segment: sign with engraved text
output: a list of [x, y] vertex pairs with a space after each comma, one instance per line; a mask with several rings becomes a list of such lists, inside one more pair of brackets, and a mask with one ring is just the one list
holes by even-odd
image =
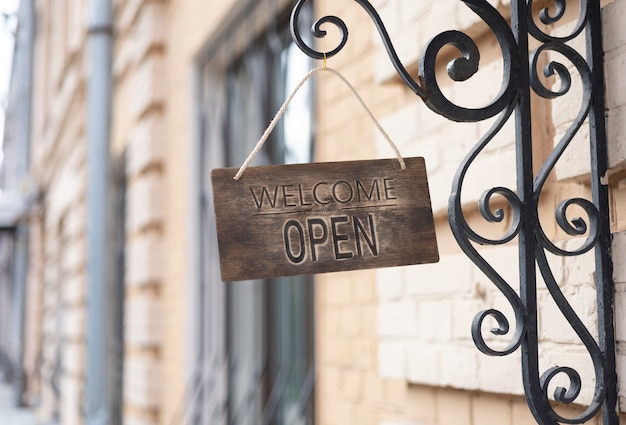
[[426, 172], [423, 158], [407, 158], [407, 170], [401, 169], [396, 159], [256, 167], [248, 168], [239, 181], [233, 180], [238, 168], [215, 169], [211, 172], [222, 280], [226, 282], [307, 274], [355, 270], [437, 262], [439, 258]]

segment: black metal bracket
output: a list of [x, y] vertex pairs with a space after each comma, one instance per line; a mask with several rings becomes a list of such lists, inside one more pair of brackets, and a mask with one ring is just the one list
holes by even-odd
[[[439, 87], [435, 73], [437, 55], [445, 46], [454, 46], [461, 54], [448, 64], [448, 74], [453, 81], [467, 81], [478, 71], [480, 56], [478, 46], [467, 34], [453, 30], [443, 32], [429, 41], [420, 57], [418, 78], [414, 79], [400, 61], [380, 16], [368, 0], [353, 0], [367, 12], [377, 28], [392, 64], [404, 82], [434, 112], [456, 122], [476, 122], [497, 116], [494, 124], [467, 155], [461, 164], [453, 181], [448, 210], [449, 223], [456, 240], [465, 253], [505, 296], [513, 310], [515, 327], [511, 330], [509, 319], [499, 310], [491, 309], [478, 313], [472, 324], [472, 336], [479, 350], [490, 356], [505, 356], [521, 349], [523, 383], [527, 401], [538, 424], [583, 424], [601, 414], [603, 425], [619, 424], [617, 409], [617, 379], [615, 363], [614, 299], [609, 218], [608, 186], [605, 180], [608, 166], [604, 105], [604, 85], [601, 8], [598, 0], [578, 0], [580, 11], [578, 21], [569, 35], [556, 37], [541, 30], [539, 23], [550, 25], [563, 20], [571, 3], [566, 0], [551, 0], [551, 9], [546, 7], [533, 17], [534, 0], [511, 0], [511, 24], [486, 0], [461, 0], [486, 23], [497, 39], [501, 49], [504, 68], [502, 85], [498, 95], [488, 106], [474, 109], [458, 106], [449, 100]], [[553, 404], [575, 404], [583, 385], [580, 373], [571, 367], [555, 366], [542, 373], [539, 363], [537, 269], [556, 304], [588, 352], [592, 362], [595, 375], [593, 400], [583, 412], [574, 418], [561, 416]], [[485, 192], [477, 205], [482, 217], [489, 222], [510, 223], [508, 231], [497, 239], [481, 236], [471, 227], [463, 214], [461, 192], [468, 169], [514, 114], [516, 130], [516, 190], [499, 186]], [[585, 242], [574, 251], [558, 247], [545, 233], [539, 218], [539, 198], [550, 174], [585, 122], [589, 124], [590, 174], [592, 199], [575, 198], [562, 201], [555, 212], [557, 225], [568, 235], [581, 237]], [[553, 60], [540, 71], [538, 58], [547, 53], [558, 54], [573, 66], [582, 80], [582, 98], [577, 117], [536, 174], [533, 168], [531, 93], [545, 99], [555, 99], [569, 93], [573, 77], [565, 64]], [[562, 291], [548, 261], [548, 254], [564, 257], [576, 257], [593, 251], [595, 255], [595, 282], [597, 293], [597, 319], [599, 334], [596, 339], [576, 313]], [[325, 24], [333, 24], [341, 33], [340, 45], [328, 52], [319, 52], [306, 45], [300, 34], [298, 18], [303, 5], [311, 0], [299, 0], [293, 9], [291, 24], [292, 36], [301, 50], [313, 59], [329, 58], [339, 53], [348, 41], [348, 30], [344, 21], [336, 16], [324, 16], [313, 25], [312, 32], [316, 38], [326, 37]], [[515, 290], [477, 250], [476, 245], [502, 245], [517, 239], [519, 248], [519, 290]], [[498, 337], [509, 336], [511, 342], [503, 349], [492, 348], [484, 338], [483, 324], [488, 317], [499, 325], [490, 332]], [[567, 43], [579, 37], [585, 36], [587, 52], [585, 58]], [[561, 81], [559, 89], [548, 87], [539, 75], [541, 71], [547, 77], [557, 75]], [[568, 220], [567, 213], [574, 206], [583, 210], [587, 217]], [[506, 209], [492, 209], [494, 198], [503, 198], [508, 205]], [[568, 378], [568, 388], [554, 385], [556, 376]], [[528, 45], [531, 37], [541, 45], [531, 52]], [[553, 401], [548, 393], [554, 386]]]

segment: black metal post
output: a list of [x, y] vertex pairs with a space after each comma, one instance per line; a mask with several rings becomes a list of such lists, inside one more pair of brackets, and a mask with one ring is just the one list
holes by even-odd
[[[540, 226], [538, 216], [538, 202], [534, 195], [533, 149], [530, 74], [528, 65], [520, 68], [520, 82], [515, 121], [516, 129], [516, 153], [517, 193], [523, 206], [523, 216], [519, 234], [519, 251], [520, 297], [525, 308], [525, 335], [521, 345], [522, 353], [522, 375], [524, 388], [530, 409], [538, 423], [547, 424], [555, 423], [545, 416], [549, 410], [547, 399], [543, 397], [539, 381], [537, 288], [537, 281], [535, 259], [536, 237], [534, 229]], [[521, 64], [527, 64], [529, 55], [528, 26], [529, 9], [525, 1], [511, 1], [511, 24], [518, 47], [519, 60]]]
[[618, 399], [616, 364], [616, 351], [614, 321], [614, 298], [613, 267], [611, 251], [612, 238], [610, 228], [608, 183], [603, 180], [607, 177], [608, 159], [605, 113], [605, 94], [604, 53], [602, 43], [602, 27], [600, 2], [592, 0], [589, 4], [589, 17], [587, 41], [587, 60], [590, 66], [593, 83], [593, 104], [590, 111], [591, 179], [593, 202], [599, 209], [599, 238], [595, 252], [598, 314], [599, 346], [605, 357], [604, 379], [606, 391], [606, 395], [602, 408], [602, 424], [619, 424], [619, 419], [617, 411]]
[[[447, 99], [439, 87], [435, 73], [437, 55], [444, 46], [454, 46], [461, 56], [448, 64], [448, 75], [455, 81], [469, 80], [478, 70], [480, 58], [478, 46], [470, 37], [459, 31], [444, 31], [429, 41], [420, 59], [418, 78], [414, 79], [398, 58], [381, 18], [368, 0], [352, 0], [367, 12], [377, 28], [392, 63], [404, 82], [434, 112], [458, 122], [476, 122], [498, 116], [492, 128], [480, 139], [462, 162], [453, 181], [448, 213], [451, 230], [463, 251], [505, 296], [513, 308], [515, 325], [512, 333], [509, 320], [501, 311], [490, 309], [478, 313], [472, 324], [472, 336], [478, 349], [489, 356], [506, 356], [521, 348], [523, 384], [530, 409], [539, 425], [583, 424], [601, 414], [603, 425], [618, 425], [616, 368], [612, 270], [608, 191], [606, 176], [608, 167], [604, 104], [604, 81], [600, 1], [594, 0], [579, 0], [580, 16], [573, 30], [567, 36], [554, 36], [539, 28], [538, 21], [547, 26], [562, 21], [571, 3], [566, 0], [551, 0], [552, 9], [545, 8], [535, 17], [532, 12], [536, 0], [511, 0], [511, 24], [486, 0], [461, 0], [482, 19], [495, 35], [501, 47], [504, 67], [502, 87], [496, 99], [483, 108], [472, 109], [459, 106]], [[557, 403], [572, 404], [578, 399], [583, 383], [579, 372], [569, 367], [555, 366], [542, 373], [539, 362], [537, 269], [556, 304], [588, 352], [593, 364], [595, 376], [593, 400], [584, 412], [576, 417], [562, 417], [553, 406], [548, 394], [550, 385], [558, 375], [569, 379], [569, 388], [555, 387], [553, 398]], [[517, 189], [496, 187], [486, 191], [479, 201], [478, 209], [487, 222], [504, 222], [506, 213], [503, 209], [493, 211], [489, 204], [497, 196], [505, 199], [509, 206], [510, 224], [508, 231], [501, 238], [491, 239], [480, 235], [472, 229], [463, 215], [461, 197], [465, 176], [475, 160], [514, 114], [516, 126]], [[568, 250], [558, 247], [544, 232], [538, 214], [539, 199], [546, 181], [557, 163], [585, 122], [589, 123], [590, 172], [592, 200], [578, 198], [563, 200], [555, 212], [557, 224], [568, 235], [580, 237], [584, 241], [578, 249]], [[553, 59], [543, 70], [545, 77], [558, 75], [561, 88], [548, 87], [539, 76], [538, 58], [547, 53], [558, 53], [573, 65], [582, 80], [583, 89], [580, 109], [575, 121], [535, 175], [533, 163], [531, 95], [550, 100], [566, 95], [572, 86], [572, 76], [567, 66]], [[599, 336], [593, 337], [561, 290], [548, 261], [548, 254], [564, 257], [575, 257], [593, 251], [595, 256]], [[477, 250], [476, 245], [503, 245], [517, 238], [519, 250], [519, 291], [515, 290]], [[298, 0], [292, 14], [292, 36], [301, 50], [314, 59], [329, 58], [339, 53], [348, 41], [348, 30], [344, 21], [335, 16], [322, 17], [312, 28], [313, 36], [320, 38], [325, 36], [324, 24], [334, 25], [341, 33], [340, 43], [330, 52], [319, 52], [306, 45], [301, 36], [298, 18], [303, 5], [310, 0]], [[487, 317], [496, 320], [498, 326], [490, 331], [497, 336], [508, 335], [511, 340], [505, 349], [493, 349], [484, 339], [482, 325]], [[586, 37], [587, 53], [585, 58], [567, 44], [578, 37]], [[584, 210], [588, 218], [566, 219], [567, 211], [572, 205]], [[528, 45], [531, 37], [541, 45], [531, 53]]]

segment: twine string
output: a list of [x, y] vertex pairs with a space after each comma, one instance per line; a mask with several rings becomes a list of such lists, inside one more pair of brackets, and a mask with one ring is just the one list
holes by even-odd
[[244, 173], [253, 159], [258, 154], [276, 126], [285, 113], [287, 108], [297, 93], [310, 78], [317, 73], [322, 71], [329, 72], [339, 78], [351, 91], [354, 96], [366, 112], [372, 121], [394, 151], [399, 162], [402, 170], [406, 170], [406, 164], [398, 148], [367, 106], [352, 84], [338, 71], [330, 67], [326, 67], [326, 61], [324, 61], [324, 66], [310, 70], [292, 92], [283, 104], [258, 142], [253, 150], [246, 159], [233, 179], [238, 181]]

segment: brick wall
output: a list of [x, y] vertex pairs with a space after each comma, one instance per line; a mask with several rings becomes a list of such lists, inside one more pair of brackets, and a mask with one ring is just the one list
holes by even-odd
[[114, 118], [113, 146], [118, 155], [125, 155], [126, 163], [125, 271], [124, 348], [124, 396], [123, 413], [125, 424], [158, 424], [162, 417], [161, 409], [164, 392], [162, 371], [163, 351], [163, 292], [165, 249], [164, 233], [165, 131], [164, 126], [165, 51], [166, 5], [159, 1], [116, 2], [115, 14], [117, 40], [114, 67], [116, 87]]
[[[317, 276], [316, 286], [316, 317], [317, 407], [319, 424], [522, 425], [534, 423], [521, 394], [519, 355], [494, 360], [477, 352], [468, 330], [475, 313], [486, 307], [507, 307], [491, 283], [459, 252], [446, 223], [445, 211], [452, 177], [461, 158], [487, 128], [487, 123], [452, 125], [429, 110], [399, 82], [368, 16], [353, 2], [317, 1], [317, 16], [332, 14], [346, 19], [351, 35], [348, 47], [328, 64], [342, 72], [354, 85], [406, 156], [426, 156], [442, 261], [437, 265]], [[195, 120], [191, 79], [195, 58], [235, 1], [195, 2], [184, 0], [116, 0], [115, 86], [113, 128], [113, 155], [126, 157], [126, 276], [124, 418], [126, 424], [167, 424], [175, 414], [184, 393], [190, 355], [188, 282], [192, 282], [190, 238], [194, 191], [191, 170]], [[41, 416], [49, 420], [56, 409], [64, 424], [80, 423], [85, 361], [85, 139], [83, 47], [86, 35], [84, 9], [78, 0], [69, 0], [66, 15], [38, 0], [40, 42], [37, 46], [38, 61], [51, 66], [36, 68], [33, 162], [44, 193], [39, 266], [30, 270], [41, 291], [40, 325], [42, 366]], [[495, 95], [502, 65], [478, 18], [459, 1], [372, 0], [388, 27], [402, 60], [414, 74], [419, 54], [428, 39], [446, 28], [461, 28], [481, 40], [485, 60], [481, 72], [464, 88], [445, 87], [453, 98], [478, 99]], [[626, 272], [619, 261], [626, 244], [626, 183], [626, 150], [621, 139], [626, 101], [622, 72], [626, 54], [623, 31], [626, 3], [604, 1], [608, 120], [612, 214], [616, 260], [618, 371], [623, 377], [626, 366], [626, 322], [621, 311], [626, 301]], [[317, 161], [351, 160], [393, 156], [391, 151], [347, 89], [330, 75], [319, 75]], [[514, 153], [510, 126], [487, 152], [468, 182], [464, 200], [475, 203], [491, 175], [497, 176], [497, 185], [514, 186], [513, 176], [508, 172]], [[541, 355], [549, 362], [557, 356], [586, 372], [589, 363], [553, 306], [542, 310], [540, 335], [547, 348]], [[594, 313], [590, 258], [574, 260], [554, 260], [557, 276], [583, 317]], [[564, 194], [585, 192], [583, 156], [572, 155], [544, 199], [546, 214]], [[568, 121], [566, 111], [536, 101], [536, 113], [555, 115], [555, 121], [534, 129], [538, 140], [550, 140]], [[485, 252], [512, 281], [517, 277], [515, 245]], [[490, 2], [505, 12], [508, 1], [494, 0]], [[58, 398], [51, 383], [54, 376], [61, 394]], [[539, 296], [548, 305], [546, 289]], [[321, 50], [333, 43], [323, 40]]]
[[[316, 397], [319, 424], [380, 424], [389, 419], [404, 417], [408, 388], [404, 381], [384, 378], [378, 372], [378, 333], [377, 320], [379, 308], [375, 273], [366, 271], [316, 276], [316, 366], [318, 371]], [[376, 156], [373, 126], [356, 101], [342, 83], [329, 75], [322, 74], [318, 77], [318, 132], [316, 154], [316, 161], [371, 159]], [[372, 30], [366, 14], [349, 3], [327, 0], [316, 3], [316, 16], [337, 15], [346, 21], [352, 35], [350, 41], [342, 53], [328, 61], [328, 65], [341, 71], [354, 86], [377, 117], [384, 117], [404, 104], [413, 97], [398, 85], [385, 86], [374, 84], [374, 65], [377, 59], [377, 51], [373, 47], [373, 38], [368, 36]], [[323, 40], [318, 50], [323, 50], [332, 47]], [[394, 155], [389, 148], [386, 157]]]
[[81, 424], [85, 369], [86, 275], [86, 175], [84, 70], [82, 59], [86, 30], [82, 7], [74, 7], [71, 14], [63, 14], [63, 8], [52, 10], [43, 2], [36, 1], [37, 21], [37, 37], [35, 49], [35, 64], [32, 145], [32, 171], [42, 196], [41, 208], [32, 221], [31, 233], [27, 323], [29, 342], [26, 346], [25, 358], [29, 359], [27, 388], [30, 402], [39, 403], [38, 414], [42, 419], [49, 420], [56, 416], [64, 424]]
[[190, 243], [191, 235], [197, 224], [190, 221], [196, 198], [194, 165], [197, 160], [193, 145], [195, 126], [194, 93], [192, 89], [193, 69], [197, 55], [234, 4], [234, 0], [214, 2], [136, 0], [116, 2], [117, 35], [115, 68], [116, 84], [114, 131], [115, 150], [126, 153], [127, 201], [127, 229], [125, 391], [125, 424], [169, 424], [189, 411], [188, 388], [196, 354], [193, 350], [194, 344], [189, 338], [194, 328], [189, 285], [196, 285], [191, 268], [196, 264]]
[[[318, 356], [319, 374], [318, 403], [321, 424], [354, 423], [441, 425], [446, 424], [535, 424], [523, 397], [519, 353], [502, 358], [487, 357], [475, 349], [469, 328], [476, 313], [487, 308], [498, 308], [512, 317], [509, 305], [497, 289], [457, 248], [448, 228], [446, 213], [452, 178], [461, 160], [491, 123], [451, 124], [432, 112], [402, 86], [367, 15], [357, 6], [325, 1], [318, 6], [317, 16], [338, 15], [347, 22], [351, 37], [344, 51], [328, 63], [342, 72], [357, 88], [405, 156], [425, 156], [442, 260], [439, 264], [382, 270], [377, 272], [317, 277]], [[443, 86], [450, 98], [468, 106], [481, 105], [496, 95], [502, 75], [502, 63], [480, 20], [459, 1], [419, 2], [408, 0], [372, 1], [385, 23], [402, 61], [415, 76], [419, 56], [428, 39], [446, 29], [461, 29], [481, 41], [481, 71], [461, 88]], [[319, 82], [318, 160], [343, 160], [393, 156], [390, 148], [352, 101], [351, 95], [332, 81]], [[620, 263], [624, 225], [623, 180], [622, 102], [621, 77], [625, 55], [623, 38], [624, 2], [604, 2], [606, 64], [609, 96], [607, 100], [612, 192], [612, 230], [616, 232], [614, 249], [616, 265]], [[594, 381], [590, 358], [544, 288], [539, 288], [541, 357], [546, 365], [566, 363], [582, 372], [583, 380]], [[514, 165], [514, 131], [511, 121], [478, 160], [465, 183], [463, 202], [474, 206], [485, 188], [496, 186], [515, 187], [515, 176], [509, 171]], [[597, 333], [595, 321], [595, 290], [593, 282], [593, 257], [588, 255], [578, 259], [549, 258], [557, 280], [592, 333]], [[545, 189], [540, 214], [549, 219], [557, 202], [567, 196], [587, 194], [588, 157], [576, 153], [568, 155], [557, 171], [557, 179]], [[532, 129], [538, 143], [536, 162], [544, 161], [553, 139], [557, 140], [572, 121], [572, 101], [552, 107], [549, 102], [533, 99], [533, 111], [539, 124]], [[507, 280], [518, 281], [517, 248], [515, 244], [481, 251]], [[618, 347], [624, 339], [620, 307], [624, 300], [621, 267], [616, 268]], [[504, 227], [487, 225], [469, 213], [470, 224], [479, 231], [499, 233]], [[578, 401], [588, 403], [593, 395], [587, 385]], [[505, 13], [509, 2], [495, 0], [490, 3]], [[557, 237], [556, 225], [546, 224], [546, 233]], [[619, 347], [619, 372], [626, 358]], [[578, 95], [575, 77], [569, 99]], [[559, 243], [572, 248], [578, 241], [563, 241]], [[319, 51], [332, 46], [322, 40]], [[367, 351], [374, 344], [376, 353]]]

